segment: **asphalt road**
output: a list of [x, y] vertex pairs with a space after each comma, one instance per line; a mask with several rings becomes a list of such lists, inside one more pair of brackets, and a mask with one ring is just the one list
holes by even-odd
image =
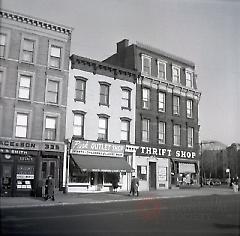
[[204, 236], [211, 235], [222, 236], [220, 235], [233, 236], [240, 236], [240, 199], [238, 195], [224, 196], [214, 195], [211, 196], [163, 199], [97, 204], [90, 204], [63, 206], [26, 208], [4, 209], [1, 210], [1, 235], [19, 235], [23, 236], [34, 235], [57, 235], [61, 236], [82, 235], [139, 235], [179, 235], [190, 236], [199, 235]]

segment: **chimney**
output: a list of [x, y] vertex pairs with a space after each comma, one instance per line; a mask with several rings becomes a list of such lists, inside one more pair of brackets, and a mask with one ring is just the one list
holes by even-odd
[[120, 53], [124, 51], [127, 46], [128, 48], [129, 42], [129, 40], [127, 39], [123, 39], [123, 40], [117, 43], [117, 53]]

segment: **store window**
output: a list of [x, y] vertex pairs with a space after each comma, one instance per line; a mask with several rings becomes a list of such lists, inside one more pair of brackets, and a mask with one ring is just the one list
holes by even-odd
[[193, 101], [191, 100], [187, 100], [187, 118], [192, 118], [193, 114]]
[[174, 125], [173, 130], [173, 137], [174, 145], [176, 146], [180, 146], [181, 142], [181, 126], [179, 125]]
[[31, 96], [31, 86], [32, 76], [21, 74], [19, 76], [18, 96], [18, 98], [23, 99], [30, 100]]
[[166, 63], [161, 61], [158, 61], [158, 78], [165, 80], [166, 78]]
[[188, 147], [193, 147], [194, 129], [192, 127], [188, 127]]
[[150, 89], [146, 88], [142, 88], [142, 108], [145, 109], [150, 109]]
[[34, 57], [35, 41], [33, 40], [29, 40], [31, 39], [24, 38], [23, 40], [22, 51], [22, 55], [21, 53], [22, 57], [22, 61], [30, 63], [33, 63], [34, 61]]
[[175, 115], [179, 115], [180, 113], [180, 97], [178, 96], [173, 96], [173, 114]]
[[73, 135], [82, 138], [84, 137], [84, 114], [76, 113], [74, 114], [73, 127]]
[[161, 112], [165, 112], [166, 102], [166, 94], [162, 92], [159, 92], [158, 95], [158, 110]]
[[50, 45], [50, 49], [49, 62], [49, 66], [53, 68], [60, 69], [61, 67], [61, 58], [62, 48], [58, 46], [54, 45]]
[[99, 116], [99, 120], [98, 133], [98, 140], [102, 140], [107, 141], [108, 139], [108, 118], [104, 116]]
[[72, 158], [70, 158], [69, 165], [69, 182], [72, 183], [89, 183], [90, 175], [90, 173], [86, 171], [82, 171], [75, 163]]
[[16, 117], [16, 122], [15, 133], [15, 137], [23, 138], [27, 138], [28, 127], [29, 123], [28, 119], [29, 117], [27, 116], [30, 116], [26, 113], [17, 112]]
[[166, 140], [165, 138], [166, 134], [166, 123], [164, 122], [159, 122], [158, 129], [158, 143], [161, 144], [165, 144]]
[[151, 75], [151, 57], [150, 57], [146, 55], [142, 55], [142, 73], [146, 75]]
[[7, 35], [2, 33], [0, 33], [0, 57], [5, 57], [6, 55], [7, 38]]
[[172, 79], [173, 83], [178, 83], [179, 85], [180, 81], [180, 68], [176, 66], [173, 66], [172, 69]]
[[142, 119], [142, 141], [145, 142], [149, 142], [149, 136], [150, 128], [149, 130], [150, 120], [148, 119]]
[[109, 106], [109, 90], [110, 86], [109, 84], [104, 82], [100, 82], [100, 103], [98, 104], [102, 105]]
[[46, 141], [47, 140], [54, 141], [56, 140], [57, 126], [56, 127], [57, 123], [57, 118], [55, 117], [46, 116], [45, 123], [45, 132], [44, 130], [45, 137], [44, 135]]
[[52, 80], [48, 79], [47, 89], [46, 94], [46, 102], [49, 103], [54, 104], [58, 104], [59, 102], [59, 81], [55, 80]]
[[122, 94], [121, 105], [122, 109], [126, 109], [130, 110], [131, 108], [131, 89], [129, 88], [122, 88]]
[[140, 180], [147, 180], [147, 166], [141, 166], [143, 165], [139, 166], [138, 164], [137, 169], [137, 176], [139, 179]]
[[74, 77], [76, 78], [75, 89], [75, 100], [83, 102], [85, 102], [86, 96], [86, 83], [87, 79], [82, 77]]
[[120, 179], [120, 173], [106, 172], [105, 173], [104, 171], [103, 176], [104, 183], [108, 184], [112, 184], [113, 182], [113, 181], [117, 180], [119, 183]]

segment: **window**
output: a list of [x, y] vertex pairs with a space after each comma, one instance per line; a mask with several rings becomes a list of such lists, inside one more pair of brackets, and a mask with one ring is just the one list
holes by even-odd
[[73, 127], [73, 134], [74, 136], [78, 136], [82, 138], [84, 137], [84, 115], [82, 114], [76, 114], [78, 113], [74, 114]]
[[139, 180], [147, 180], [147, 166], [137, 166], [137, 176]]
[[149, 142], [149, 128], [150, 120], [148, 119], [142, 119], [142, 141], [145, 142]]
[[27, 138], [28, 126], [28, 114], [19, 112], [16, 115], [16, 120], [15, 133], [15, 137], [23, 138]]
[[25, 62], [33, 63], [34, 61], [34, 47], [35, 42], [33, 40], [27, 39], [26, 38], [24, 39], [23, 40], [22, 56], [22, 60]]
[[78, 102], [79, 101], [85, 102], [86, 90], [86, 81], [87, 79], [81, 77], [77, 77], [76, 79], [75, 92], [75, 98]]
[[172, 78], [173, 76], [172, 80], [173, 78], [173, 83], [180, 83], [180, 68], [175, 66], [173, 66], [172, 69]]
[[18, 96], [18, 98], [23, 99], [25, 99], [30, 100], [31, 86], [31, 82], [32, 76], [27, 75], [23, 75], [21, 74], [19, 78]]
[[191, 100], [187, 100], [187, 116], [188, 118], [192, 118], [193, 112], [193, 101]]
[[162, 92], [159, 92], [158, 95], [158, 110], [161, 112], [165, 112], [166, 102], [166, 94]]
[[166, 63], [161, 61], [158, 61], [158, 78], [164, 79], [165, 81], [166, 77]]
[[194, 129], [190, 127], [188, 127], [188, 147], [193, 147], [193, 139]]
[[100, 83], [100, 105], [104, 105], [109, 106], [109, 85], [105, 83]]
[[0, 71], [0, 97], [4, 94], [2, 94], [3, 80], [4, 72], [2, 71]]
[[56, 130], [57, 132], [56, 126], [57, 122], [57, 118], [55, 117], [46, 116], [45, 123], [45, 133], [44, 131], [45, 137], [44, 135], [45, 139], [45, 140], [49, 140], [54, 141], [56, 140]]
[[61, 52], [62, 48], [58, 46], [52, 45], [50, 47], [50, 53], [49, 66], [55, 68], [60, 69], [61, 65]]
[[191, 72], [186, 70], [186, 86], [192, 88], [193, 86], [193, 73], [191, 73]]
[[121, 122], [121, 141], [129, 142], [130, 140], [130, 122], [131, 121], [122, 119]]
[[158, 129], [158, 143], [161, 144], [165, 144], [165, 137], [166, 123], [164, 122], [159, 122]]
[[174, 145], [176, 146], [180, 146], [181, 141], [180, 143], [181, 128], [180, 125], [174, 125], [174, 131], [173, 129], [174, 134], [173, 141], [174, 141]]
[[173, 96], [173, 114], [175, 115], [179, 115], [180, 113], [180, 97], [178, 96]]
[[48, 82], [47, 87], [46, 102], [49, 103], [58, 104], [59, 100], [59, 81], [51, 80], [49, 78]]
[[5, 57], [6, 53], [6, 47], [7, 39], [7, 35], [2, 33], [0, 33], [0, 57]]
[[131, 89], [127, 88], [122, 88], [122, 97], [121, 104], [122, 108], [129, 109], [131, 108]]
[[143, 109], [150, 109], [150, 89], [144, 88], [142, 90], [142, 105]]
[[98, 135], [98, 140], [107, 140], [108, 138], [108, 118], [104, 117], [99, 117]]
[[142, 55], [142, 73], [146, 74], [147, 75], [151, 75], [151, 57], [145, 56], [147, 55]]

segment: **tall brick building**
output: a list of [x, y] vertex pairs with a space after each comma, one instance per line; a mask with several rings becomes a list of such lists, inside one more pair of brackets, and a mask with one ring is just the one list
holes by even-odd
[[8, 196], [14, 196], [35, 193], [39, 190], [41, 193], [41, 187], [47, 176], [52, 175], [55, 180], [55, 184], [57, 188], [61, 185], [62, 179], [62, 164], [64, 148], [66, 113], [70, 46], [72, 29], [68, 27], [21, 14], [4, 10], [0, 10], [0, 17], [1, 24], [0, 33], [0, 161], [1, 195]]
[[199, 158], [198, 160], [199, 143], [198, 106], [201, 95], [197, 88], [195, 69], [194, 63], [179, 57], [170, 54], [140, 43], [129, 45], [129, 41], [125, 39], [117, 44], [117, 53], [103, 61], [111, 64], [121, 66], [139, 72], [139, 76], [136, 88], [136, 127], [135, 142], [138, 147], [135, 158], [135, 168], [140, 179], [140, 188], [145, 190], [150, 189], [169, 188], [173, 186], [185, 186], [198, 185], [199, 181]]

